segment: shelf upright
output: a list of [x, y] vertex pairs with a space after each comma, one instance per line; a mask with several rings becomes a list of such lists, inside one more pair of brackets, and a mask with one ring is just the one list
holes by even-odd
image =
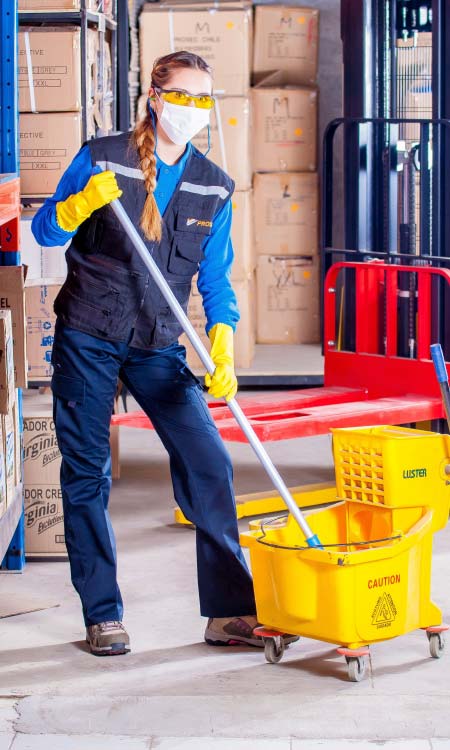
[[[18, 23], [17, 0], [9, 0], [9, 3], [0, 3], [0, 265], [20, 265], [19, 241], [20, 195], [19, 189], [18, 100], [17, 70], [18, 66]], [[23, 486], [19, 485], [16, 489], [15, 497], [9, 504], [5, 514], [0, 519], [0, 569], [19, 572], [25, 567], [23, 493]], [[17, 389], [19, 412], [20, 433], [23, 431], [22, 408], [22, 391]]]
[[130, 107], [129, 84], [130, 43], [129, 13], [127, 0], [116, 0], [117, 31], [113, 62], [113, 76], [116, 74], [115, 82], [117, 95], [117, 116], [116, 129], [123, 132], [127, 132], [130, 128]]

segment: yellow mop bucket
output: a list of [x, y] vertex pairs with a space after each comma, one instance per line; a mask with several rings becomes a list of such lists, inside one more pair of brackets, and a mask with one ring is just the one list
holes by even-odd
[[342, 645], [341, 651], [347, 658], [350, 679], [360, 680], [364, 672], [367, 647], [370, 643], [386, 640], [419, 628], [429, 629], [430, 649], [433, 656], [440, 656], [443, 649], [443, 630], [441, 610], [430, 599], [432, 545], [433, 531], [445, 525], [450, 503], [450, 488], [446, 483], [449, 450], [448, 436], [393, 427], [382, 427], [359, 430], [333, 430], [338, 502], [330, 507], [311, 512], [308, 517], [311, 529], [322, 540], [322, 549], [308, 549], [303, 535], [292, 517], [261, 522], [255, 530], [243, 535], [243, 543], [249, 547], [254, 581], [258, 619], [265, 626], [259, 631], [266, 641], [266, 657], [270, 662], [281, 659], [283, 648], [280, 633], [287, 632]]

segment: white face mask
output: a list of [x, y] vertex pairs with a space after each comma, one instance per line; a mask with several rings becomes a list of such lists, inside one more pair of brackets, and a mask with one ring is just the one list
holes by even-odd
[[161, 126], [171, 141], [178, 145], [185, 145], [201, 130], [209, 124], [210, 120], [210, 110], [187, 106], [175, 105], [163, 100], [163, 109], [159, 119]]

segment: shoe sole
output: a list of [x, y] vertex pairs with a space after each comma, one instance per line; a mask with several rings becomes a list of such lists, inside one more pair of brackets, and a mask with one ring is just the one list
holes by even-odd
[[88, 645], [89, 645], [91, 654], [101, 657], [108, 656], [124, 655], [130, 652], [130, 648], [126, 644], [122, 643], [116, 643], [106, 647], [100, 648], [93, 647], [89, 641], [87, 641]]
[[[247, 645], [256, 648], [264, 648], [265, 646], [264, 640], [261, 638], [256, 639], [236, 638], [226, 636], [222, 636], [212, 631], [205, 631], [205, 641], [208, 645], [221, 647], [232, 646], [243, 646]], [[290, 644], [299, 640], [299, 636], [292, 636], [289, 638], [285, 638], [284, 642], [286, 649]]]
[[249, 639], [243, 639], [225, 638], [221, 640], [211, 638], [205, 636], [205, 641], [208, 645], [213, 646], [219, 647], [236, 646], [250, 646], [256, 648], [264, 648], [264, 643], [261, 641], [255, 642]]

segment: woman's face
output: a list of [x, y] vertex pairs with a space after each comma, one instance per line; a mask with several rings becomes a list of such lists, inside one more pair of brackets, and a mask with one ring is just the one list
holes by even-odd
[[[163, 88], [166, 90], [178, 90], [196, 95], [212, 95], [212, 81], [211, 76], [207, 73], [198, 69], [180, 68], [173, 73]], [[163, 108], [163, 101], [157, 96], [155, 96], [155, 92], [151, 88], [150, 95], [155, 97], [153, 101], [154, 109], [159, 119]], [[189, 106], [195, 106], [192, 102]]]

